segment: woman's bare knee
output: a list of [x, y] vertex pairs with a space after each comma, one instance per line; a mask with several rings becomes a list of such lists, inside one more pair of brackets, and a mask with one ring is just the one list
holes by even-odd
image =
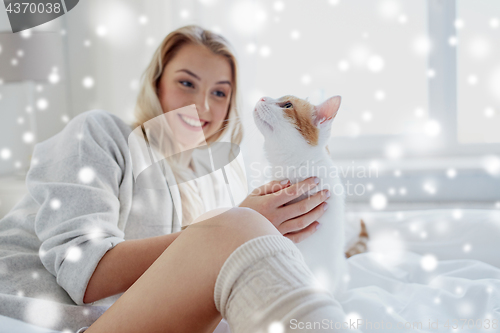
[[271, 222], [259, 213], [249, 208], [244, 208], [236, 207], [205, 220], [191, 225], [185, 230], [182, 233], [174, 243], [182, 242], [192, 249], [201, 247], [203, 255], [217, 267], [220, 269], [225, 261], [234, 250], [244, 243], [250, 240], [261, 236], [270, 235], [281, 235]]
[[195, 230], [195, 229], [207, 231], [208, 230], [214, 237], [219, 238], [223, 241], [232, 239], [244, 242], [257, 237], [267, 235], [280, 235], [279, 231], [272, 224], [269, 220], [259, 213], [249, 208], [238, 207], [234, 207], [217, 215], [192, 225], [187, 229]]

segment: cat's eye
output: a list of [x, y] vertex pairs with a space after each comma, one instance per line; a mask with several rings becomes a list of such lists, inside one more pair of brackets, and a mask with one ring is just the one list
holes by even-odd
[[293, 104], [290, 102], [286, 102], [282, 104], [279, 106], [282, 108], [293, 108]]

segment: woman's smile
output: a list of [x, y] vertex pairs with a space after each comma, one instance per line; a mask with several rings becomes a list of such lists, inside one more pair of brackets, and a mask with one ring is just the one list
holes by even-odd
[[209, 122], [201, 119], [197, 119], [186, 115], [181, 114], [177, 114], [182, 124], [187, 128], [194, 131], [200, 131], [207, 126], [208, 126]]

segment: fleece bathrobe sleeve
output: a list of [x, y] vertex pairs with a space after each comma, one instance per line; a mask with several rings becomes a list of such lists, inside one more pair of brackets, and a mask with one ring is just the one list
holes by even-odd
[[83, 113], [76, 117], [57, 135], [35, 146], [30, 169], [28, 173], [26, 182], [29, 193], [40, 206], [34, 222], [34, 230], [41, 242], [39, 254], [44, 267], [56, 277], [57, 282], [69, 295], [76, 304], [83, 305], [83, 298], [88, 282], [100, 260], [106, 252], [124, 240], [123, 226], [119, 228], [120, 218], [120, 188], [127, 168], [128, 153], [127, 139], [129, 129], [115, 120], [116, 117], [104, 111], [94, 110]]

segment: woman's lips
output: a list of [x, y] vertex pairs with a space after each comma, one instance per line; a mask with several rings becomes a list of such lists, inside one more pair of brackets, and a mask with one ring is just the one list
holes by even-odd
[[[178, 114], [180, 120], [183, 125], [187, 128], [193, 131], [201, 131], [210, 123], [208, 122], [200, 119], [198, 122], [198, 120], [188, 116], [180, 114]], [[199, 125], [200, 123], [204, 124], [200, 127]]]

